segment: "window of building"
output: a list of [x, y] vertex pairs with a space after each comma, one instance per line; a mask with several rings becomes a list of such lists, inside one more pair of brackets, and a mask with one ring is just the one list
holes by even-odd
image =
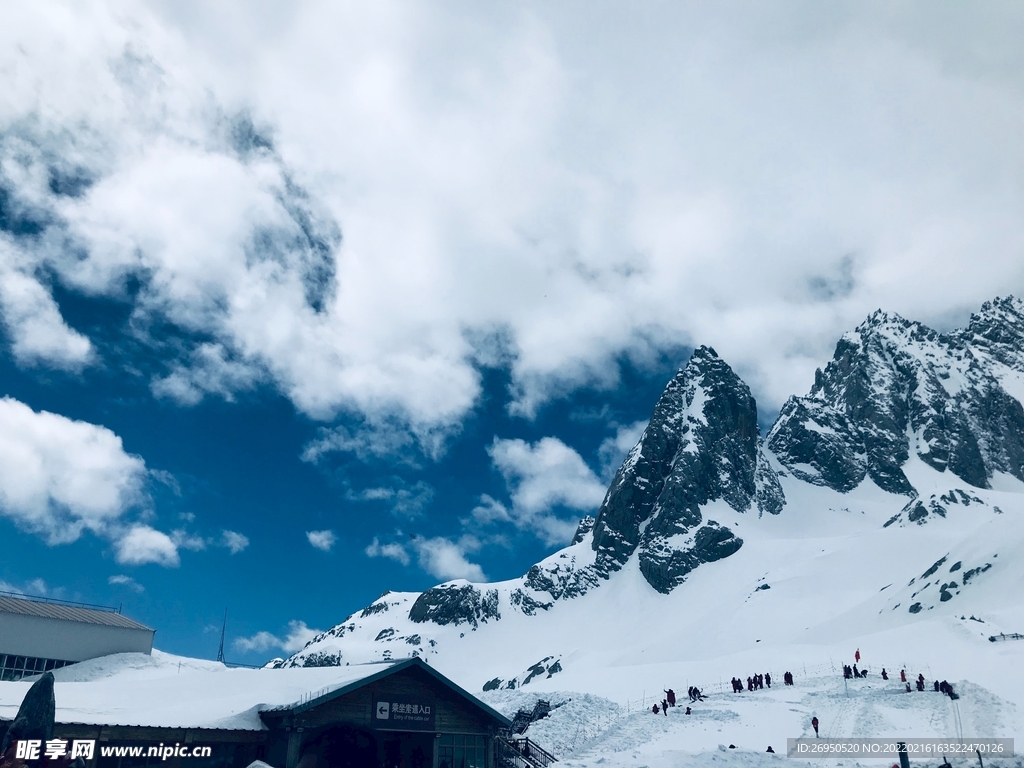
[[69, 661], [43, 658], [0, 654], [0, 680], [7, 681], [17, 681], [27, 677], [40, 674], [45, 671], [59, 668], [74, 663]]
[[482, 736], [455, 734], [442, 734], [438, 741], [438, 768], [485, 768], [486, 750], [486, 737]]

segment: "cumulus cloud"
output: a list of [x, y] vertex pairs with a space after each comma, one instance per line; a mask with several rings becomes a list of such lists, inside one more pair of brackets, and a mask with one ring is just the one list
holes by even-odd
[[120, 563], [130, 565], [139, 565], [149, 563], [154, 563], [168, 567], [176, 567], [180, 565], [180, 558], [177, 545], [172, 537], [147, 525], [139, 524], [131, 527], [115, 542], [116, 560]]
[[[35, 578], [19, 586], [5, 580], [0, 580], [0, 592], [12, 593], [18, 595], [43, 597], [47, 595], [49, 591], [47, 585], [43, 579], [39, 578]], [[54, 590], [58, 592], [62, 590]]]
[[387, 504], [392, 514], [402, 517], [413, 518], [420, 517], [433, 499], [435, 491], [433, 487], [424, 481], [419, 481], [410, 485], [396, 477], [392, 486], [385, 486], [369, 488], [358, 491], [350, 491], [345, 495], [349, 500], [367, 502], [381, 502]]
[[272, 649], [279, 649], [289, 654], [299, 651], [317, 635], [321, 633], [321, 630], [311, 629], [302, 621], [294, 620], [289, 623], [287, 632], [282, 638], [267, 631], [260, 631], [249, 637], [238, 637], [233, 642], [233, 647], [238, 651], [244, 653], [262, 653]]
[[365, 553], [370, 558], [381, 557], [391, 559], [403, 565], [407, 565], [411, 562], [409, 555], [405, 548], [400, 543], [394, 542], [381, 544], [375, 536], [370, 545], [366, 546]]
[[662, 4], [643, 14], [609, 5], [585, 16], [561, 4], [482, 5], [460, 9], [405, 3], [286, 5], [255, 21], [242, 2], [109, 8], [105, 3], [51, 1], [10, 8], [0, 33], [0, 184], [8, 204], [0, 253], [2, 317], [19, 361], [74, 369], [95, 360], [96, 348], [61, 316], [49, 280], [90, 296], [115, 296], [132, 304], [134, 329], [177, 327], [182, 344], [167, 349], [152, 389], [186, 404], [268, 383], [315, 419], [343, 413], [365, 419], [366, 429], [326, 433], [306, 454], [340, 450], [368, 456], [408, 448], [409, 435], [433, 456], [480, 399], [481, 365], [510, 367], [512, 411], [530, 417], [545, 402], [581, 386], [614, 386], [623, 355], [640, 364], [680, 345], [708, 343], [741, 372], [768, 410], [807, 387], [839, 335], [878, 306], [947, 326], [995, 293], [1024, 292], [1022, 168], [1024, 56], [1014, 35], [1024, 10], [1006, 3], [979, 15], [968, 5], [842, 8], [767, 5], [739, 15], [720, 5]]
[[336, 542], [336, 534], [331, 530], [321, 530], [319, 531], [310, 531], [306, 532], [307, 539], [311, 545], [315, 548], [328, 553]]
[[417, 555], [419, 565], [430, 574], [443, 580], [462, 579], [483, 583], [487, 578], [480, 565], [472, 562], [467, 558], [467, 554], [477, 551], [481, 546], [478, 540], [470, 536], [464, 536], [455, 541], [442, 537], [413, 539], [412, 545]]
[[74, 541], [86, 530], [101, 533], [128, 510], [145, 502], [144, 484], [147, 470], [142, 459], [125, 452], [120, 438], [108, 429], [47, 412], [36, 412], [20, 401], [5, 397], [0, 400], [0, 511], [23, 527], [44, 536], [50, 544]]
[[232, 555], [240, 553], [248, 547], [250, 542], [247, 536], [240, 533], [229, 530], [223, 530], [220, 541], [220, 545], [227, 548]]
[[614, 425], [615, 434], [604, 439], [598, 449], [598, 459], [601, 470], [601, 478], [609, 483], [628, 453], [639, 441], [648, 423], [645, 419], [628, 425]]
[[141, 593], [145, 591], [144, 587], [131, 577], [123, 574], [116, 575], [113, 575], [108, 578], [108, 584], [115, 586], [122, 586], [137, 593]]
[[601, 505], [605, 492], [605, 485], [575, 450], [553, 437], [546, 437], [532, 444], [520, 439], [505, 439], [495, 438], [488, 450], [495, 468], [501, 472], [511, 497], [510, 508], [487, 495], [481, 497], [481, 502], [473, 511], [474, 518], [480, 523], [513, 522], [517, 527], [533, 531], [547, 544], [566, 544], [575, 530], [578, 520], [560, 517], [557, 511], [566, 509], [592, 513]]
[[415, 555], [419, 566], [428, 573], [442, 580], [463, 579], [483, 583], [487, 578], [480, 565], [469, 560], [468, 555], [477, 552], [483, 545], [475, 536], [465, 535], [456, 540], [443, 537], [426, 538], [414, 536], [407, 546], [395, 541], [382, 544], [376, 536], [364, 552], [369, 557], [383, 557], [396, 561], [403, 565], [409, 565], [411, 561], [410, 548]]

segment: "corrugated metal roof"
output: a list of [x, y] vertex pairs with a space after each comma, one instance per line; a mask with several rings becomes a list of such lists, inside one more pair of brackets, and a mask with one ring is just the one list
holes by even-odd
[[43, 602], [0, 595], [0, 613], [5, 613], [36, 616], [67, 621], [102, 625], [115, 627], [153, 631], [151, 628], [113, 611], [106, 611], [56, 603]]

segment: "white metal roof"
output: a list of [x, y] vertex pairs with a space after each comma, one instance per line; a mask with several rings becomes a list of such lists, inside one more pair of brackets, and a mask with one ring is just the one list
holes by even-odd
[[153, 631], [152, 629], [119, 613], [57, 602], [47, 602], [4, 595], [0, 595], [0, 613], [27, 615], [73, 622], [94, 624], [131, 629]]

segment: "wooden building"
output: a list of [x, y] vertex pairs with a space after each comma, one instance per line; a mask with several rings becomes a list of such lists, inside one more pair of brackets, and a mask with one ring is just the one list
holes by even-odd
[[[69, 722], [79, 713], [61, 710], [61, 682], [56, 685], [57, 713], [55, 737], [67, 740], [95, 740], [95, 750], [86, 768], [245, 768], [258, 758], [276, 768], [494, 768], [495, 742], [499, 732], [512, 726], [509, 720], [416, 657], [384, 665], [335, 668], [342, 682], [289, 703], [266, 706], [276, 674], [284, 681], [288, 670], [245, 670], [246, 677], [257, 677], [262, 685], [251, 694], [253, 715], [251, 727], [215, 727], [221, 712], [226, 723], [238, 723], [237, 709], [251, 702], [234, 694], [229, 705], [206, 706], [202, 727], [181, 725], [182, 717], [142, 711], [143, 703], [136, 705], [126, 699], [122, 710], [140, 707], [138, 714], [121, 715], [121, 723], [103, 722], [103, 716], [87, 717], [95, 722]], [[216, 698], [216, 684], [225, 676], [210, 673], [207, 693], [201, 683], [188, 685], [189, 696]], [[167, 695], [180, 695], [184, 690], [167, 687]], [[144, 725], [125, 724], [133, 717]], [[0, 722], [0, 737], [8, 724]], [[197, 699], [195, 706], [199, 710], [205, 703]], [[147, 696], [160, 695], [153, 688]]]

